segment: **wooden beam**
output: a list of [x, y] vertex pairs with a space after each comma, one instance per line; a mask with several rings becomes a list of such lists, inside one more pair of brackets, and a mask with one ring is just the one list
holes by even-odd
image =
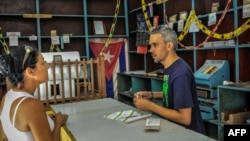
[[50, 14], [23, 14], [23, 18], [52, 18], [52, 15]]

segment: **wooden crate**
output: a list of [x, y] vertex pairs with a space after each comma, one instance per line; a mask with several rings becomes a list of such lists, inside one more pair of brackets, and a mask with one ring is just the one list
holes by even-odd
[[250, 117], [250, 111], [243, 110], [237, 109], [233, 110], [232, 110], [221, 112], [221, 122], [225, 124], [231, 124], [229, 125], [236, 124], [246, 124], [245, 121], [246, 119]]

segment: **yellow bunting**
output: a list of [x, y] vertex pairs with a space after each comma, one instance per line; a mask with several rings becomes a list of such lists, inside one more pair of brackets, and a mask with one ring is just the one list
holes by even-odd
[[153, 27], [148, 16], [148, 13], [147, 13], [145, 0], [141, 0], [142, 8], [143, 13], [145, 21], [146, 21], [147, 26], [150, 32], [153, 28]]
[[195, 17], [195, 11], [193, 10], [191, 10], [190, 14], [187, 19], [187, 21], [183, 29], [183, 32], [179, 35], [178, 40], [181, 41], [182, 41], [184, 37], [185, 37], [188, 32], [192, 22], [193, 18], [194, 15]]
[[[218, 39], [231, 39], [239, 36], [244, 32], [250, 28], [250, 19], [249, 19], [243, 24], [239, 27], [233, 31], [227, 33], [221, 34], [215, 32], [223, 19], [224, 19], [224, 16], [227, 12], [230, 6], [231, 2], [231, 0], [229, 0], [227, 1], [227, 5], [225, 8], [223, 12], [223, 14], [216, 25], [212, 30], [208, 29], [205, 25], [204, 26], [198, 18], [195, 12], [195, 10], [191, 10], [189, 16], [186, 21], [186, 23], [183, 29], [182, 33], [180, 33], [179, 38], [178, 36], [179, 44], [183, 47], [185, 46], [179, 42], [181, 41], [182, 41], [189, 31], [189, 29], [192, 23], [195, 23], [200, 30], [200, 31], [209, 36], [206, 39], [206, 40], [199, 44], [198, 48], [199, 47], [211, 37]], [[153, 27], [148, 17], [148, 14], [146, 10], [146, 5], [145, 0], [141, 0], [142, 8], [142, 12], [143, 10], [145, 20], [148, 27], [149, 31], [151, 31]]]
[[0, 28], [0, 42], [4, 49], [6, 55], [10, 54], [9, 48], [4, 38], [2, 33], [1, 32], [1, 26]]
[[156, 3], [157, 5], [168, 1], [169, 0], [156, 0]]
[[112, 39], [116, 24], [118, 16], [120, 5], [120, 0], [117, 0], [115, 12], [113, 21], [110, 31], [109, 35], [105, 43], [104, 48], [101, 49], [103, 50], [101, 50], [99, 55], [102, 56], [103, 56], [103, 52], [106, 47], [107, 49], [111, 40]]

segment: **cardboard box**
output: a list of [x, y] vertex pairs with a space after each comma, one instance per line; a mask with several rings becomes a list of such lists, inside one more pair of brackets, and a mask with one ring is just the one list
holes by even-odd
[[229, 125], [236, 124], [245, 124], [245, 120], [250, 117], [250, 111], [242, 110], [240, 110], [236, 109], [238, 110], [233, 110], [221, 112], [221, 122], [225, 124], [231, 124]]

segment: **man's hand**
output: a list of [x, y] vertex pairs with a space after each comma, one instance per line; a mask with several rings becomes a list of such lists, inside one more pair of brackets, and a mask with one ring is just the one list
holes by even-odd
[[134, 100], [133, 98], [134, 104], [136, 107], [137, 108], [141, 110], [149, 110], [149, 106], [151, 102], [150, 100], [152, 99], [152, 93], [149, 91], [139, 91], [141, 92], [136, 92], [134, 95]]
[[143, 99], [147, 99], [150, 100], [154, 97], [153, 96], [151, 91], [138, 91], [140, 92], [136, 92], [134, 95], [134, 98], [141, 99], [139, 98]]

